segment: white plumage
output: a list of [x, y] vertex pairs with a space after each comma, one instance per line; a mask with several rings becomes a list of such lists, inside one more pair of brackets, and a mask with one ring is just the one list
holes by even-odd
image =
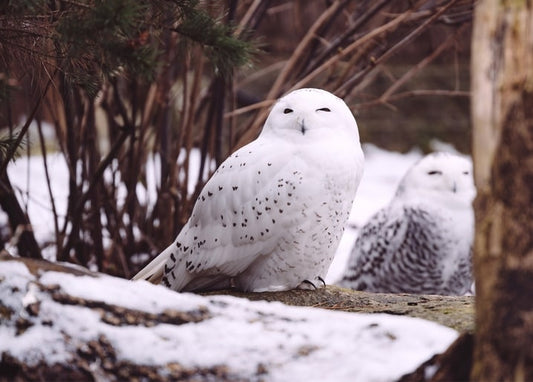
[[301, 89], [292, 92], [280, 99], [273, 107], [258, 138], [240, 149], [223, 162], [203, 189], [193, 209], [192, 215], [173, 243], [133, 278], [161, 282], [177, 291], [194, 291], [226, 288], [232, 286], [245, 291], [270, 291], [321, 287], [343, 232], [363, 170], [363, 155], [360, 145], [357, 124], [350, 110], [342, 100], [327, 91], [316, 89]]
[[474, 231], [474, 219], [472, 201], [475, 195], [471, 162], [464, 157], [447, 153], [433, 153], [424, 157], [411, 168], [403, 178], [391, 203], [371, 218], [361, 230], [352, 250], [345, 273], [339, 285], [357, 290], [363, 290], [375, 292], [440, 294], [447, 295], [460, 295], [469, 291], [472, 284], [472, 246]]

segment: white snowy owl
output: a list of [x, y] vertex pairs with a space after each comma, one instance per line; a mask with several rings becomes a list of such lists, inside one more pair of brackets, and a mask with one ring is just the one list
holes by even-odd
[[134, 277], [164, 284], [177, 291], [191, 291], [221, 289], [233, 286], [242, 291], [277, 291], [298, 288], [316, 288], [321, 287], [343, 232], [363, 170], [363, 158], [356, 121], [348, 107], [341, 99], [326, 91], [318, 89], [301, 89], [292, 92], [278, 100], [272, 109], [258, 138], [240, 149], [223, 162], [203, 189], [195, 204], [190, 218], [173, 243]]
[[339, 285], [357, 290], [364, 290], [373, 292], [460, 295], [468, 292], [472, 284], [472, 272], [471, 259], [474, 230], [474, 219], [472, 201], [475, 195], [471, 162], [463, 157], [447, 153], [433, 153], [424, 157], [408, 171], [401, 182], [391, 203], [372, 217], [361, 230], [352, 250], [345, 273]]

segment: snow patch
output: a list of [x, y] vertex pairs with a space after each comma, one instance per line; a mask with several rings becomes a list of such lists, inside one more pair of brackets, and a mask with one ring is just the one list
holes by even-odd
[[[436, 353], [444, 351], [457, 337], [456, 331], [425, 320], [381, 314], [360, 314], [332, 311], [315, 308], [290, 307], [280, 303], [256, 302], [229, 296], [202, 296], [186, 293], [176, 293], [164, 287], [142, 282], [133, 282], [108, 276], [95, 277], [74, 275], [48, 271], [38, 278], [30, 273], [24, 265], [15, 261], [4, 261], [0, 270], [0, 296], [2, 304], [17, 312], [0, 327], [0, 354], [5, 352], [30, 364], [66, 362], [90, 341], [105, 336], [116, 351], [117, 362], [124, 360], [140, 365], [161, 365], [162, 371], [167, 363], [176, 362], [185, 367], [211, 367], [225, 364], [232, 373], [249, 380], [281, 381], [292, 380], [321, 381], [325, 379], [339, 381], [391, 381], [412, 370]], [[179, 325], [159, 324], [152, 327], [126, 325], [116, 326], [103, 321], [99, 313], [86, 307], [58, 303], [45, 288], [58, 287], [60, 293], [85, 299], [153, 313], [160, 313], [170, 309], [182, 311], [208, 310], [209, 317], [199, 322]], [[21, 302], [29, 292], [41, 304], [38, 317], [28, 315]], [[21, 334], [16, 334], [15, 322], [22, 317], [34, 324]], [[39, 288], [31, 290], [38, 280]]]

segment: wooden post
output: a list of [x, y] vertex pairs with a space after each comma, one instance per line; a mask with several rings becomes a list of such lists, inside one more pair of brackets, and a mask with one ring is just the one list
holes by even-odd
[[476, 5], [472, 47], [472, 95], [473, 151], [475, 167], [475, 178], [478, 194], [475, 204], [476, 216], [476, 232], [474, 261], [476, 284], [476, 333], [472, 379], [480, 381], [533, 380], [533, 8], [533, 3], [529, 1], [482, 0]]

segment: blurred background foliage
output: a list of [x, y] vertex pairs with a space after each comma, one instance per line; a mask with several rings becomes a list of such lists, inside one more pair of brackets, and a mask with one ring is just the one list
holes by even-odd
[[[346, 100], [358, 120], [362, 141], [374, 143], [386, 149], [404, 151], [416, 147], [429, 151], [433, 138], [451, 143], [462, 152], [470, 151], [469, 102], [469, 67], [473, 1], [447, 0], [305, 1], [232, 0], [220, 1], [164, 0], [5, 0], [0, 7], [0, 205], [10, 224], [0, 230], [0, 248], [8, 242], [20, 255], [40, 258], [45, 246], [55, 259], [72, 262], [129, 278], [149, 259], [171, 242], [188, 217], [199, 190], [220, 162], [236, 149], [256, 137], [274, 100], [291, 89], [316, 86], [333, 92]], [[68, 166], [69, 196], [66, 211], [57, 210], [49, 187], [55, 237], [46, 243], [36, 243], [30, 222], [5, 169], [14, 155], [41, 155], [48, 182], [56, 175], [47, 170], [47, 158], [52, 152], [62, 154]], [[140, 197], [139, 187], [146, 188], [148, 163], [157, 163], [155, 201]], [[191, 152], [199, 152], [199, 172], [191, 172], [189, 161]], [[31, 124], [36, 128], [38, 139], [24, 145]], [[193, 193], [187, 186], [195, 184]]]

